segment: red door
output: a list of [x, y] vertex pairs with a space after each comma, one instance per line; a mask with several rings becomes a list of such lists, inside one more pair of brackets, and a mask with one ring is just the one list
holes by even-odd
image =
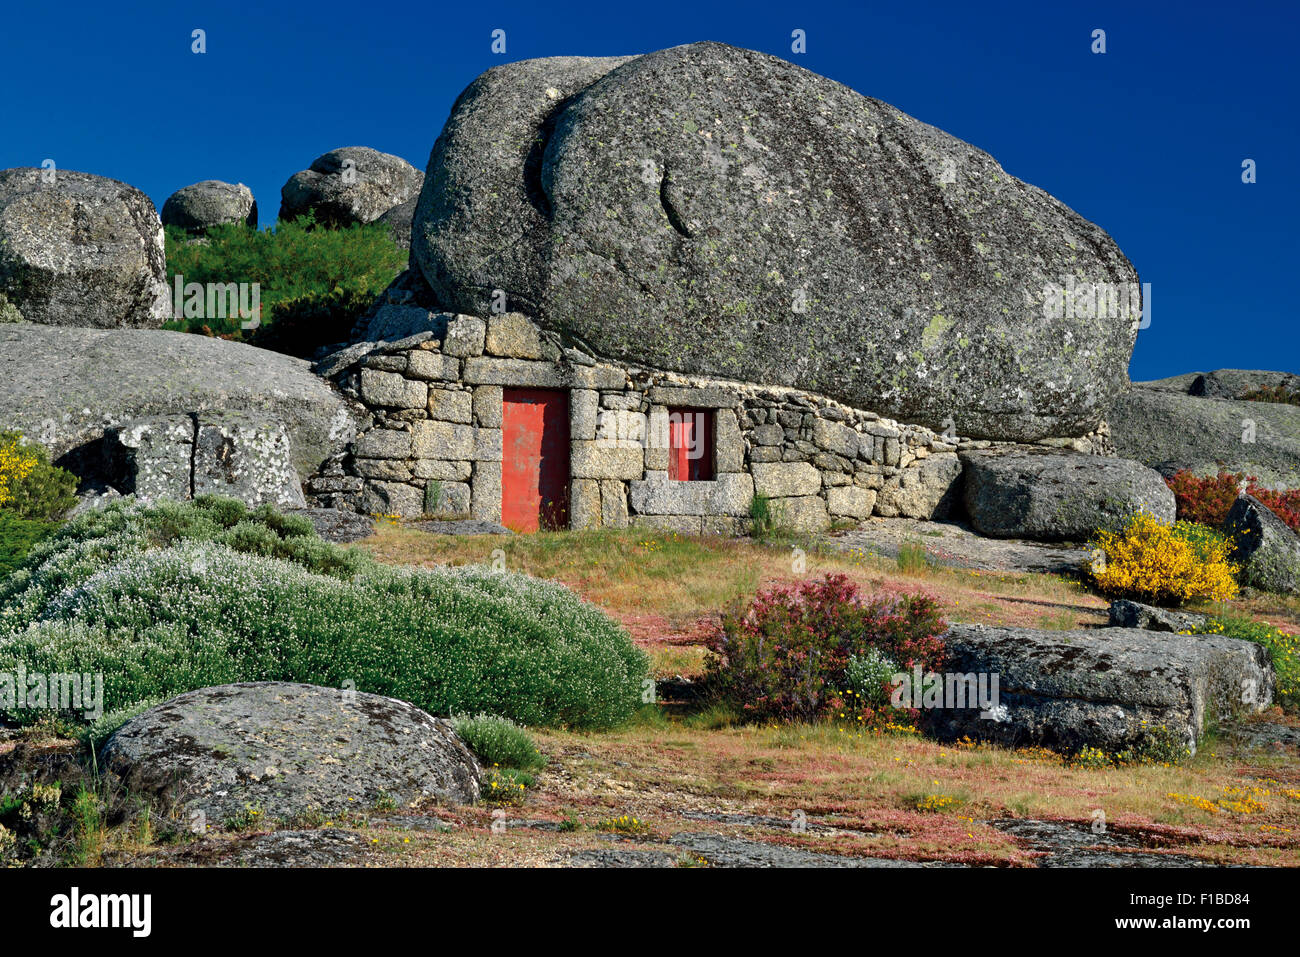
[[713, 480], [715, 455], [711, 410], [684, 408], [671, 408], [669, 412], [669, 478], [673, 480], [693, 481]]
[[568, 494], [570, 449], [568, 400], [567, 393], [540, 389], [507, 389], [503, 393], [502, 523], [516, 532], [534, 532], [540, 529], [568, 528]]

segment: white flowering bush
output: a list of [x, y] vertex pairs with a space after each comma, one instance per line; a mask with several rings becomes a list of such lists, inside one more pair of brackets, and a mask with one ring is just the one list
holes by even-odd
[[75, 521], [32, 552], [24, 566], [0, 585], [0, 671], [103, 673], [105, 712], [211, 685], [250, 680], [298, 681], [382, 694], [408, 701], [436, 714], [491, 713], [528, 725], [607, 727], [626, 719], [636, 706], [647, 671], [646, 657], [611, 618], [561, 585], [479, 567], [425, 570], [388, 568], [357, 552], [324, 543], [308, 529], [266, 510], [251, 513], [228, 501], [209, 500], [185, 505], [118, 505]]

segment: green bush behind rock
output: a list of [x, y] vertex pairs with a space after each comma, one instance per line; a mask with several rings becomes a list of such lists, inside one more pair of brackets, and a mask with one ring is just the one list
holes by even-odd
[[[103, 673], [105, 712], [203, 687], [241, 681], [280, 680], [350, 688], [406, 700], [435, 714], [491, 713], [528, 725], [607, 727], [627, 719], [636, 707], [647, 671], [646, 657], [613, 620], [560, 585], [476, 566], [427, 570], [385, 567], [359, 551], [343, 549], [320, 540], [303, 519], [279, 515], [269, 508], [250, 510], [235, 501], [206, 497], [191, 503], [120, 503], [76, 519], [33, 549], [21, 568], [0, 583], [0, 671]], [[34, 715], [10, 714], [10, 720], [27, 721]]]
[[177, 274], [186, 283], [259, 283], [262, 323], [253, 330], [244, 330], [238, 317], [224, 319], [208, 317], [173, 319], [163, 328], [222, 336], [290, 355], [309, 358], [318, 347], [346, 340], [354, 323], [406, 264], [408, 254], [394, 243], [385, 224], [375, 223], [336, 229], [318, 227], [310, 215], [260, 231], [235, 222], [211, 228], [201, 243], [176, 226], [166, 228], [167, 282], [173, 290]]

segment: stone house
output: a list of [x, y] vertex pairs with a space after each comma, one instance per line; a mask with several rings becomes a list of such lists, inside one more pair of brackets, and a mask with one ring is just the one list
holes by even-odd
[[318, 369], [365, 409], [366, 425], [348, 454], [308, 481], [307, 492], [317, 504], [379, 514], [465, 516], [527, 531], [540, 529], [646, 526], [689, 533], [735, 534], [748, 530], [755, 496], [766, 499], [783, 525], [804, 531], [877, 516], [942, 517], [954, 503], [961, 471], [957, 451], [991, 445], [894, 421], [800, 390], [691, 376], [602, 360], [560, 341], [519, 312], [493, 316], [443, 315], [431, 331], [350, 347]]

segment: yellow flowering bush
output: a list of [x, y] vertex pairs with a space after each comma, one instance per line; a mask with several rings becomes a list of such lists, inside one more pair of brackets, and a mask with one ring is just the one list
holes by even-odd
[[1093, 541], [1094, 557], [1089, 571], [1099, 590], [1105, 594], [1136, 599], [1155, 604], [1177, 604], [1194, 599], [1227, 600], [1237, 595], [1236, 567], [1228, 561], [1230, 545], [1227, 539], [1208, 527], [1186, 522], [1163, 523], [1147, 512], [1134, 513], [1120, 532], [1101, 531]]
[[37, 456], [28, 448], [22, 445], [16, 433], [6, 433], [0, 440], [0, 507], [13, 500], [15, 489], [21, 481], [27, 477], [37, 465]]

